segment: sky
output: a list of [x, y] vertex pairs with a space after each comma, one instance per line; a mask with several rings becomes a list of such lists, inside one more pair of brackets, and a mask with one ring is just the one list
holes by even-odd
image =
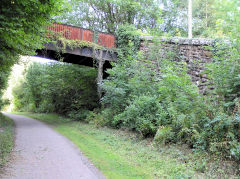
[[51, 60], [51, 59], [44, 58], [33, 56], [22, 56], [21, 59], [22, 60], [37, 62], [41, 63], [56, 62], [55, 60]]

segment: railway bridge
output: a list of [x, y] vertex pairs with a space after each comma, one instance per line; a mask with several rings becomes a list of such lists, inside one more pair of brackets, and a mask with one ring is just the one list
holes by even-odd
[[[112, 68], [111, 67], [110, 61], [116, 61], [117, 59], [116, 47], [115, 43], [116, 39], [114, 35], [109, 34], [101, 32], [95, 32], [91, 30], [64, 24], [53, 23], [52, 25], [47, 28], [51, 31], [49, 32], [48, 37], [53, 40], [43, 45], [46, 48], [37, 50], [37, 56], [52, 59], [69, 63], [83, 65], [92, 67], [97, 66], [98, 68], [98, 84], [101, 84], [103, 79], [107, 74], [103, 72], [108, 68]], [[61, 43], [64, 41], [70, 42], [65, 44]], [[72, 46], [68, 44], [74, 43], [75, 44]]]

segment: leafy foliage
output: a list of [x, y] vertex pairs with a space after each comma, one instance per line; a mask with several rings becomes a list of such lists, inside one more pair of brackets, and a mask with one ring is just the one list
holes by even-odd
[[[215, 153], [239, 160], [239, 135], [240, 123], [239, 119], [240, 113], [239, 102], [240, 98], [239, 77], [240, 72], [239, 51], [240, 47], [239, 34], [240, 30], [237, 24], [239, 24], [239, 18], [237, 18], [239, 11], [237, 8], [239, 4], [239, 1], [222, 1], [223, 5], [219, 6], [224, 12], [228, 9], [231, 14], [231, 18], [222, 16], [221, 18], [224, 19], [224, 23], [220, 23], [218, 26], [222, 33], [228, 36], [229, 41], [217, 41], [215, 46], [213, 49], [214, 54], [213, 61], [207, 65], [207, 72], [213, 83], [210, 85], [214, 87], [209, 96], [212, 104], [207, 106], [211, 108], [209, 115], [209, 119], [205, 121], [204, 130], [206, 132], [202, 132], [201, 137], [198, 141], [212, 152]], [[205, 140], [208, 139], [208, 142]]]
[[[140, 45], [140, 40], [139, 33], [137, 33], [137, 31], [136, 27], [132, 25], [126, 25], [128, 24], [124, 25], [119, 26], [119, 27], [116, 32], [117, 42], [117, 48], [120, 49], [119, 56], [122, 55], [126, 56], [128, 55], [133, 55], [133, 54], [138, 52]], [[131, 52], [129, 49], [131, 45]], [[130, 54], [129, 53], [130, 51]]]
[[51, 36], [50, 35], [50, 39], [51, 43], [54, 43], [56, 47], [58, 52], [65, 53], [66, 51], [66, 47], [67, 47], [73, 50], [73, 49], [78, 48], [89, 47], [95, 49], [103, 49], [104, 47], [92, 42], [81, 40], [70, 40], [63, 37], [61, 33], [57, 33], [59, 34], [55, 34]]
[[[108, 70], [109, 78], [104, 81], [103, 88], [105, 91], [105, 95], [102, 100], [104, 107], [102, 114], [107, 125], [118, 128], [127, 128], [138, 132], [143, 136], [154, 136], [155, 142], [164, 144], [173, 143], [185, 143], [198, 150], [206, 150], [214, 154], [219, 154], [222, 156], [234, 159], [239, 160], [239, 105], [235, 107], [234, 115], [230, 115], [224, 108], [221, 101], [224, 96], [232, 96], [233, 92], [239, 89], [237, 85], [232, 89], [230, 84], [238, 83], [236, 78], [230, 78], [233, 74], [238, 75], [239, 71], [232, 69], [238, 69], [237, 65], [232, 66], [234, 60], [235, 65], [238, 57], [226, 55], [229, 60], [223, 60], [222, 56], [218, 56], [222, 60], [216, 60], [210, 66], [214, 68], [212, 75], [214, 84], [216, 84], [216, 89], [218, 98], [218, 104], [212, 101], [217, 98], [211, 98], [211, 96], [205, 97], [198, 93], [198, 88], [192, 82], [185, 63], [175, 56], [173, 48], [163, 56], [160, 42], [157, 38], [155, 44], [151, 47], [147, 57], [142, 56], [140, 53], [133, 52], [132, 43], [130, 42], [128, 48], [123, 45], [123, 50], [129, 50], [121, 58], [119, 63], [114, 65], [112, 69]], [[230, 97], [228, 101], [233, 100]], [[224, 51], [217, 51], [219, 53]]]
[[122, 126], [138, 132], [141, 133], [142, 136], [146, 136], [151, 135], [156, 133], [157, 129], [158, 126], [164, 121], [167, 116], [167, 113], [166, 113], [156, 97], [151, 95], [147, 96], [142, 95], [138, 97], [136, 96], [134, 100], [130, 103], [130, 105], [126, 107], [124, 111], [118, 115], [114, 117], [113, 123], [116, 124], [122, 123]]
[[84, 115], [78, 117], [77, 114], [83, 113], [84, 110], [91, 110], [98, 106], [98, 102], [96, 81], [95, 81], [97, 73], [95, 69], [88, 67], [81, 66], [68, 64], [43, 64], [33, 63], [28, 69], [26, 74], [25, 81], [15, 88], [13, 92], [14, 94], [14, 103], [17, 110], [25, 111], [46, 112], [54, 112], [62, 114], [69, 114], [70, 116], [74, 116], [78, 118], [84, 117]]
[[155, 26], [158, 19], [159, 18], [160, 8], [156, 2], [151, 0], [137, 0], [139, 1], [131, 0], [127, 0], [123, 1], [119, 0], [74, 0], [70, 1], [72, 5], [72, 12], [67, 12], [58, 18], [65, 23], [70, 24], [82, 26], [91, 29], [108, 32], [114, 34], [119, 25], [126, 24], [134, 24], [137, 28], [144, 29], [149, 28]]
[[[187, 75], [187, 71], [183, 63], [176, 62], [170, 59], [160, 59], [161, 72], [157, 73], [156, 67], [153, 62], [147, 63], [141, 55], [132, 55], [137, 53], [133, 51], [130, 42], [130, 48], [128, 45], [128, 52], [124, 59], [120, 59], [120, 63], [114, 65], [114, 68], [107, 71], [110, 75], [108, 79], [104, 82], [103, 88], [106, 93], [102, 100], [103, 104], [108, 107], [103, 112], [110, 124], [117, 127], [121, 127], [125, 126], [131, 129], [136, 130], [144, 135], [155, 135], [159, 125], [165, 125], [173, 123], [173, 119], [176, 119], [180, 116], [189, 121], [193, 114], [192, 108], [198, 108], [199, 106], [197, 101], [199, 101], [198, 92], [196, 87], [192, 83], [189, 76]], [[123, 45], [124, 50], [127, 50], [126, 45]], [[154, 46], [155, 51], [158, 46]], [[137, 33], [132, 32], [132, 35]]]
[[[52, 16], [57, 14], [60, 10], [62, 6], [62, 0], [46, 0], [42, 1], [38, 0], [23, 0], [19, 1], [13, 0], [2, 0], [0, 6], [0, 70], [0, 99], [2, 95], [2, 91], [6, 86], [7, 81], [12, 65], [17, 62], [19, 55], [27, 55], [34, 54], [35, 49], [41, 48], [43, 44], [45, 28], [50, 22]], [[2, 107], [1, 102], [0, 103], [0, 107]]]

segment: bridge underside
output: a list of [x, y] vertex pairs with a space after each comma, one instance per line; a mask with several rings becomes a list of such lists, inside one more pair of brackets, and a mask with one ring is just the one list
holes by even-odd
[[87, 66], [94, 67], [94, 62], [93, 58], [81, 56], [68, 53], [59, 53], [55, 51], [51, 50], [41, 49], [43, 50], [37, 50], [37, 56], [40, 57], [51, 59], [58, 61], [60, 61], [68, 63], [83, 65]]
[[64, 53], [59, 51], [55, 44], [51, 43], [44, 44], [45, 48], [43, 49], [35, 51], [37, 52], [37, 56], [56, 60], [74, 64], [83, 65], [91, 67], [98, 67], [100, 77], [101, 75], [104, 78], [108, 77], [107, 76], [106, 69], [112, 67], [110, 63], [112, 61], [117, 61], [117, 53], [115, 52], [111, 52], [107, 50], [103, 49], [104, 50], [100, 49], [93, 50], [93, 48], [89, 47], [77, 48], [71, 49], [70, 47], [66, 47], [64, 51]]
[[55, 47], [57, 46], [53, 43], [48, 43], [43, 45], [46, 46], [44, 47], [46, 48], [40, 51], [53, 51], [57, 53], [57, 52], [61, 54], [61, 55], [66, 54], [70, 54], [79, 56], [84, 57], [86, 57], [98, 60], [107, 61], [117, 61], [117, 54], [116, 52], [104, 49], [95, 49], [95, 50], [91, 47], [78, 47], [74, 48], [74, 49], [67, 46], [64, 50], [64, 53], [58, 50], [62, 48]]

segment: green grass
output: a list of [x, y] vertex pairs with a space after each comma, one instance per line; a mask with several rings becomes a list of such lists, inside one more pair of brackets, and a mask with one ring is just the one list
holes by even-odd
[[194, 153], [186, 147], [177, 145], [165, 146], [158, 147], [154, 146], [151, 139], [144, 139], [138, 138], [136, 134], [130, 132], [105, 128], [98, 128], [93, 125], [75, 121], [71, 119], [65, 118], [55, 114], [43, 114], [17, 113], [40, 120], [54, 126], [54, 129], [68, 138], [79, 147], [82, 151], [98, 169], [102, 171], [107, 178], [118, 179], [128, 179], [159, 178], [222, 178], [237, 178], [237, 175], [231, 170], [232, 163], [224, 162], [224, 167], [220, 164], [221, 161], [210, 158], [205, 154]]
[[6, 117], [0, 113], [0, 168], [4, 167], [3, 166], [7, 161], [8, 157], [11, 152], [14, 145], [14, 123], [10, 118]]

